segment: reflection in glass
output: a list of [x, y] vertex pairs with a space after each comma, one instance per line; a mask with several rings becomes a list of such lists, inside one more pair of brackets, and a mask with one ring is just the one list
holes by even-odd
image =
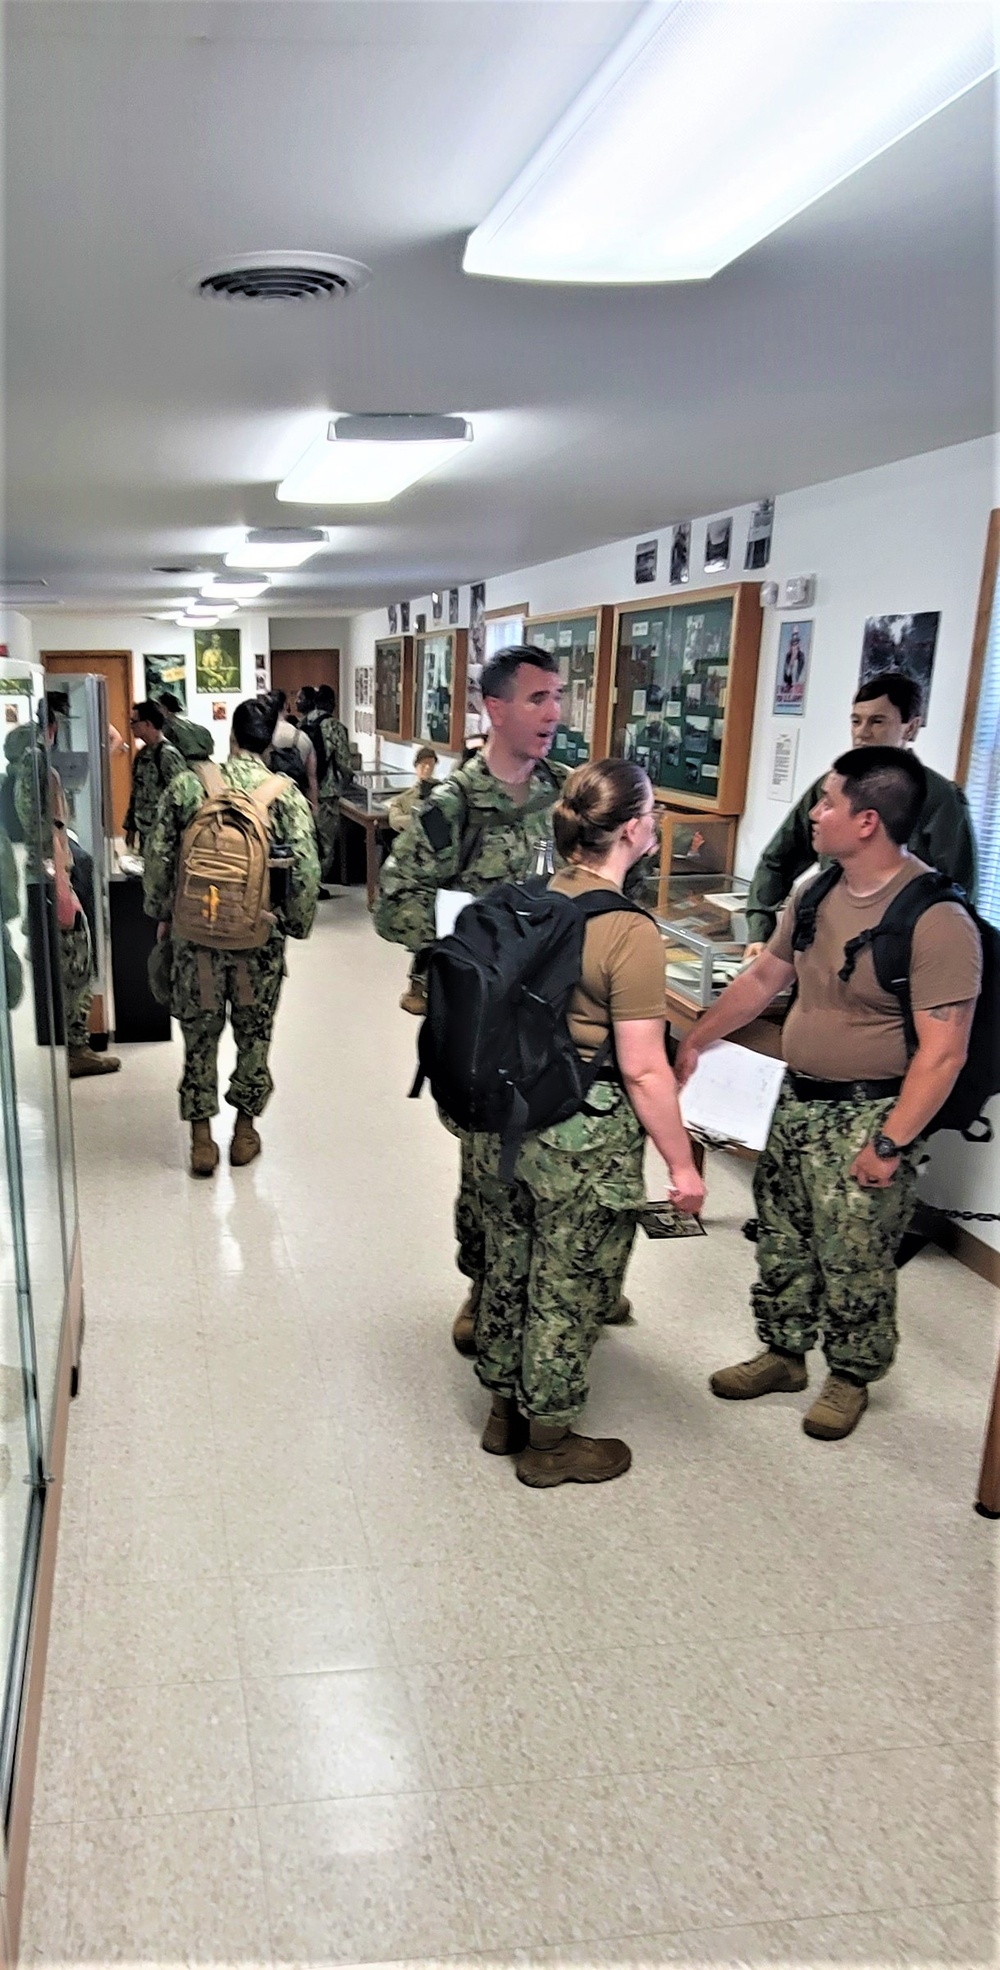
[[454, 658], [454, 636], [446, 634], [428, 635], [416, 639], [415, 705], [416, 709], [415, 736], [419, 741], [449, 746], [451, 732]]
[[734, 611], [733, 596], [680, 602], [624, 612], [619, 619], [613, 751], [642, 765], [658, 789], [710, 799], [718, 795], [725, 722]]
[[598, 617], [592, 614], [547, 620], [537, 625], [530, 622], [527, 627], [528, 641], [558, 656], [563, 694], [563, 718], [557, 730], [550, 755], [551, 759], [572, 768], [590, 759], [593, 744], [594, 702]]

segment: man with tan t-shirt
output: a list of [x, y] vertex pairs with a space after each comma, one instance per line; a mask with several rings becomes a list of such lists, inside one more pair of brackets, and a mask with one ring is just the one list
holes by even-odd
[[793, 981], [798, 991], [781, 1036], [788, 1072], [755, 1177], [759, 1278], [752, 1295], [762, 1354], [710, 1377], [714, 1394], [735, 1400], [806, 1388], [806, 1352], [822, 1338], [830, 1375], [802, 1424], [808, 1435], [830, 1440], [850, 1434], [867, 1406], [867, 1386], [888, 1372], [897, 1345], [895, 1249], [912, 1213], [918, 1138], [943, 1105], [964, 1063], [981, 974], [981, 940], [972, 918], [958, 903], [938, 902], [925, 911], [914, 928], [909, 983], [918, 1048], [908, 1060], [901, 1003], [877, 982], [870, 946], [861, 950], [851, 971], [844, 946], [879, 923], [893, 898], [928, 867], [904, 848], [926, 795], [925, 771], [911, 753], [885, 746], [843, 753], [827, 776], [811, 814], [815, 852], [841, 864], [842, 878], [819, 905], [813, 941], [805, 950], [793, 947], [797, 899], [790, 899], [763, 954], [721, 996], [679, 1049], [677, 1076], [683, 1086], [704, 1049], [748, 1023]]

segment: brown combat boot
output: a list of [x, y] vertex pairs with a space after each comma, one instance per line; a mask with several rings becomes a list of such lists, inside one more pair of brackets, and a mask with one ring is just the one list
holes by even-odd
[[254, 1125], [254, 1118], [243, 1111], [238, 1111], [234, 1133], [230, 1143], [229, 1158], [232, 1167], [242, 1167], [248, 1164], [260, 1154], [262, 1146], [260, 1137]]
[[474, 1358], [476, 1353], [474, 1332], [475, 1326], [475, 1318], [482, 1292], [482, 1282], [476, 1281], [472, 1285], [453, 1323], [452, 1336], [454, 1345], [459, 1353], [468, 1358]]
[[602, 1317], [602, 1325], [618, 1325], [633, 1324], [633, 1307], [631, 1301], [622, 1294], [611, 1310]]
[[831, 1441], [846, 1437], [855, 1429], [868, 1405], [868, 1388], [831, 1373], [828, 1377], [819, 1395], [804, 1417], [802, 1427], [806, 1434], [817, 1439]]
[[709, 1384], [713, 1393], [725, 1399], [746, 1400], [777, 1392], [799, 1392], [807, 1386], [808, 1379], [804, 1356], [783, 1353], [766, 1349], [752, 1359], [717, 1371], [711, 1375]]
[[532, 1420], [530, 1424], [530, 1443], [518, 1459], [516, 1474], [521, 1483], [538, 1488], [550, 1488], [566, 1482], [597, 1483], [612, 1480], [629, 1470], [632, 1459], [631, 1451], [625, 1443], [616, 1439], [594, 1439], [574, 1433], [566, 1427], [547, 1425]]
[[426, 988], [423, 981], [411, 979], [399, 1000], [400, 1008], [406, 1012], [423, 1019], [427, 1012], [427, 1001]]
[[74, 1079], [113, 1074], [121, 1070], [121, 1059], [109, 1053], [98, 1054], [88, 1046], [69, 1047], [67, 1051], [69, 1078]]
[[518, 1410], [514, 1398], [493, 1394], [491, 1412], [486, 1424], [480, 1444], [484, 1450], [495, 1455], [507, 1455], [519, 1453], [526, 1448], [528, 1441], [528, 1424]]
[[190, 1168], [193, 1176], [205, 1178], [213, 1176], [219, 1161], [219, 1149], [213, 1138], [210, 1120], [205, 1119], [192, 1122], [191, 1128]]

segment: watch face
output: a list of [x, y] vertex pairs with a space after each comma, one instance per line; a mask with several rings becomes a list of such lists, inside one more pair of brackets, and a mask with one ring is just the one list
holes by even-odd
[[874, 1139], [874, 1147], [876, 1155], [884, 1160], [893, 1160], [899, 1152], [895, 1143], [889, 1136], [882, 1132], [878, 1132]]

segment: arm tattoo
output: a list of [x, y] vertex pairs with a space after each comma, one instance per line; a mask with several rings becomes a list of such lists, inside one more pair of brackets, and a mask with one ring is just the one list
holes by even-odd
[[951, 1023], [965, 1014], [972, 1001], [963, 1001], [946, 1004], [928, 1009], [929, 1017], [939, 1022], [946, 1023]]

